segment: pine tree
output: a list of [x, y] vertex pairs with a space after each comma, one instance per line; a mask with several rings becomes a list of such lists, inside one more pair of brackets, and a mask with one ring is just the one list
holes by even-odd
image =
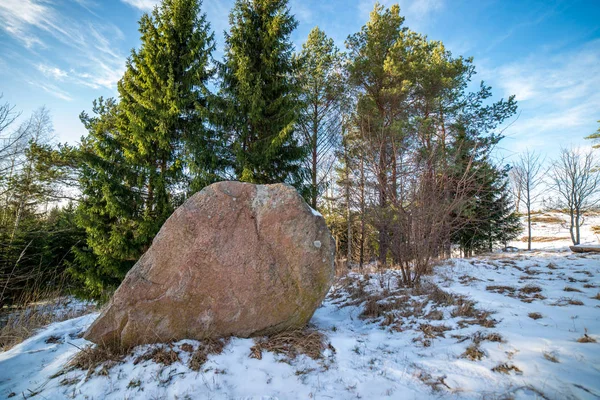
[[266, 183], [287, 182], [301, 189], [305, 175], [301, 164], [306, 152], [299, 142], [296, 131], [296, 125], [300, 111], [299, 88], [296, 79], [297, 68], [292, 58], [293, 45], [289, 37], [298, 24], [289, 11], [287, 0], [237, 0], [230, 15], [230, 29], [225, 38], [225, 58], [220, 67], [222, 106], [221, 129], [229, 135], [232, 144], [234, 171], [239, 180], [255, 183]]
[[402, 37], [404, 19], [400, 14], [399, 5], [394, 5], [387, 9], [377, 3], [371, 13], [369, 22], [357, 33], [348, 37], [346, 44], [349, 54], [348, 72], [350, 84], [358, 91], [356, 119], [355, 124], [359, 127], [367, 149], [369, 161], [369, 168], [375, 176], [378, 207], [374, 210], [373, 215], [378, 233], [378, 260], [381, 266], [386, 264], [390, 245], [389, 235], [390, 227], [390, 204], [394, 197], [390, 183], [395, 165], [395, 156], [392, 154], [397, 131], [393, 127], [399, 110], [398, 105], [404, 97], [402, 90], [402, 80], [398, 80], [389, 69], [392, 51]]
[[[598, 130], [594, 133], [586, 137], [586, 139], [589, 139], [597, 142], [600, 141], [600, 128], [598, 128]], [[595, 143], [597, 144], [593, 145], [593, 148], [600, 148], [600, 143]], [[600, 121], [597, 122], [600, 123]]]
[[331, 170], [335, 160], [334, 152], [340, 141], [345, 85], [342, 70], [343, 55], [335, 45], [333, 40], [316, 26], [310, 33], [298, 57], [300, 66], [298, 78], [301, 89], [302, 110], [299, 120], [299, 129], [302, 134], [303, 140], [309, 151], [305, 164], [310, 174], [309, 189], [310, 203], [313, 208], [317, 209], [317, 199], [323, 191], [325, 178]]

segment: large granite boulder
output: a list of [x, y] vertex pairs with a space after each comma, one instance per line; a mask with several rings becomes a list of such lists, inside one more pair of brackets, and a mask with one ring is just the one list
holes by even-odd
[[236, 182], [220, 182], [207, 187], [190, 198], [170, 216], [154, 239], [152, 245], [129, 272], [102, 313], [85, 333], [85, 338], [97, 344], [127, 346], [184, 339], [203, 339], [208, 337], [264, 335], [302, 327], [308, 322], [330, 288], [334, 275], [334, 242], [322, 216], [310, 208], [292, 187], [284, 184], [260, 185]]

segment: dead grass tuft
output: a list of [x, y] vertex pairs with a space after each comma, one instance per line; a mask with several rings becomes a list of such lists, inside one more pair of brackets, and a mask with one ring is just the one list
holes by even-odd
[[532, 312], [527, 315], [530, 317], [530, 318], [535, 320], [543, 318], [543, 315], [540, 313], [536, 312]]
[[492, 312], [484, 310], [480, 310], [475, 307], [475, 301], [462, 297], [457, 300], [457, 306], [452, 310], [451, 315], [453, 317], [460, 317], [467, 318], [458, 322], [459, 327], [463, 328], [469, 325], [479, 325], [488, 328], [492, 328], [496, 326], [497, 321], [493, 318], [489, 318], [492, 314]]
[[600, 292], [598, 292], [595, 296], [591, 297], [591, 299], [600, 300]]
[[314, 329], [307, 328], [305, 329], [279, 333], [268, 337], [264, 337], [255, 339], [255, 344], [251, 349], [250, 357], [260, 359], [262, 359], [262, 352], [267, 351], [283, 355], [289, 359], [295, 359], [298, 355], [303, 354], [315, 360], [322, 358], [324, 350], [331, 346], [326, 343], [326, 336], [320, 332]]
[[475, 317], [478, 315], [478, 311], [475, 306], [475, 302], [471, 300], [464, 298], [460, 298], [457, 302], [456, 307], [452, 310], [451, 315], [453, 317]]
[[180, 346], [180, 348], [181, 350], [188, 353], [193, 353], [194, 351], [194, 346], [188, 343], [185, 343]]
[[426, 315], [425, 314], [425, 318], [429, 320], [441, 320], [444, 318], [444, 314], [443, 311], [439, 310], [433, 310]]
[[421, 293], [416, 293], [413, 289], [413, 294], [417, 295], [422, 293], [426, 295], [429, 300], [438, 305], [443, 306], [450, 306], [455, 305], [459, 297], [459, 296], [452, 294], [441, 289], [434, 284], [421, 285]]
[[577, 292], [581, 293], [582, 291], [576, 288], [571, 287], [567, 286], [564, 289], [565, 292]]
[[473, 342], [478, 344], [484, 341], [487, 341], [499, 343], [504, 343], [504, 339], [499, 333], [495, 332], [485, 333], [486, 332], [477, 331], [472, 337]]
[[451, 330], [452, 328], [442, 324], [443, 325], [420, 324], [418, 328], [424, 335], [425, 338], [430, 338], [445, 337], [444, 332]]
[[516, 374], [520, 375], [523, 373], [521, 369], [516, 366], [512, 364], [504, 363], [502, 363], [491, 369], [494, 372], [509, 374], [513, 370]]
[[561, 306], [573, 305], [582, 306], [585, 304], [581, 301], [576, 299], [565, 297], [561, 297], [551, 304], [552, 306], [556, 306], [563, 307]]
[[466, 348], [465, 352], [461, 355], [462, 358], [466, 358], [473, 361], [478, 361], [482, 359], [485, 355], [485, 354], [480, 348], [478, 343], [474, 343], [472, 344]]
[[444, 388], [451, 390], [451, 387], [445, 382], [446, 376], [442, 376], [436, 377], [433, 376], [427, 372], [422, 370], [420, 370], [416, 373], [416, 377], [422, 381], [426, 385], [430, 387], [435, 392], [439, 391]]
[[527, 285], [518, 290], [524, 294], [529, 294], [538, 293], [542, 292], [542, 290], [539, 286], [533, 285]]
[[217, 339], [207, 338], [202, 341], [196, 350], [192, 355], [188, 363], [189, 368], [194, 371], [199, 371], [201, 367], [205, 364], [208, 359], [208, 356], [211, 355], [221, 354], [228, 343], [230, 339], [228, 338]]
[[503, 294], [507, 293], [512, 294], [517, 290], [513, 287], [509, 286], [497, 285], [488, 285], [490, 286], [486, 286], [486, 290], [489, 291], [496, 293]]
[[554, 352], [543, 352], [543, 355], [545, 359], [554, 363], [558, 363], [560, 362], [557, 356]]
[[66, 366], [69, 369], [74, 369], [87, 370], [89, 376], [95, 371], [98, 366], [103, 366], [103, 370], [107, 371], [115, 365], [123, 361], [126, 356], [130, 351], [130, 349], [122, 349], [104, 346], [94, 346], [90, 345], [82, 348], [68, 362]]
[[586, 333], [583, 336], [577, 339], [577, 342], [582, 343], [595, 343], [597, 342], [595, 338], [589, 336], [586, 331]]
[[176, 362], [180, 361], [178, 353], [173, 350], [172, 345], [166, 346], [160, 345], [158, 346], [154, 346], [149, 349], [143, 354], [137, 357], [134, 361], [134, 365], [147, 361], [151, 360], [156, 363], [168, 366]]

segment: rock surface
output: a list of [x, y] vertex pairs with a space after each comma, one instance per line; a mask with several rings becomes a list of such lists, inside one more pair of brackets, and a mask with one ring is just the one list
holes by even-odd
[[236, 182], [220, 182], [207, 187], [190, 198], [170, 216], [154, 239], [152, 245], [129, 272], [102, 313], [86, 332], [84, 338], [99, 344], [127, 346], [184, 339], [203, 339], [208, 337], [264, 335], [302, 327], [307, 323], [324, 298], [332, 283], [334, 275], [334, 242], [322, 216], [312, 210], [292, 187], [284, 184], [258, 185]]

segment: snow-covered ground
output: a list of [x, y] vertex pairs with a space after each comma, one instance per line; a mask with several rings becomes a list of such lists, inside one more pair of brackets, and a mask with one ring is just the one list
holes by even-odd
[[[573, 244], [570, 237], [569, 226], [568, 227], [569, 215], [556, 212], [544, 212], [532, 215], [532, 249], [554, 249], [569, 246]], [[583, 219], [583, 224], [580, 229], [581, 239], [581, 244], [600, 244], [600, 230], [597, 234], [593, 230], [593, 226], [600, 227], [600, 214], [587, 215]], [[527, 249], [527, 242], [525, 238], [527, 234], [526, 225], [526, 219], [524, 216], [521, 220], [525, 229], [522, 233], [520, 239], [511, 243], [511, 245], [520, 248]]]
[[[450, 260], [439, 266], [419, 291], [399, 288], [395, 271], [364, 275], [354, 273], [338, 280], [311, 321], [331, 345], [324, 350], [322, 358], [315, 360], [303, 355], [292, 359], [264, 351], [261, 359], [251, 358], [253, 339], [231, 339], [221, 354], [211, 355], [198, 372], [188, 367], [190, 345], [197, 349], [199, 342], [183, 341], [171, 345], [179, 360], [169, 365], [137, 360], [150, 346], [141, 346], [121, 362], [89, 371], [65, 368], [69, 359], [88, 343], [79, 336], [98, 314], [93, 314], [54, 324], [0, 356], [0, 398], [87, 399], [307, 399], [396, 399], [451, 398], [594, 399], [600, 396], [600, 254], [573, 254], [560, 243], [545, 242], [538, 245], [562, 247], [531, 252], [499, 253], [490, 256]], [[586, 234], [585, 242], [594, 243], [593, 235]], [[549, 236], [554, 227], [546, 229], [540, 236]]]

